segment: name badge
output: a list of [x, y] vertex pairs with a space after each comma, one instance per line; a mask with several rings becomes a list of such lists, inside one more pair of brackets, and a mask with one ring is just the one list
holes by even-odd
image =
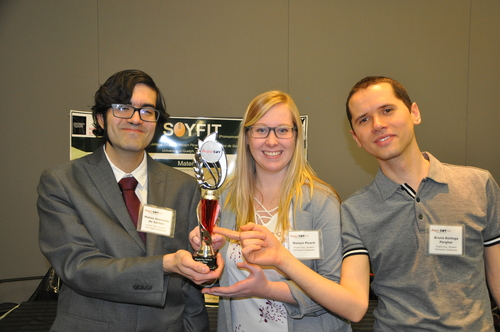
[[175, 223], [175, 210], [167, 208], [151, 205], [145, 204], [147, 205], [142, 205], [140, 210], [137, 228], [138, 231], [147, 233], [151, 233], [164, 236], [170, 237], [174, 237]]
[[323, 250], [321, 234], [319, 230], [314, 231], [290, 231], [288, 235], [288, 247], [289, 251], [293, 254], [293, 256], [300, 260], [315, 259], [319, 259], [323, 258], [323, 255], [322, 248]]
[[433, 225], [429, 225], [429, 248], [428, 253], [435, 255], [464, 255], [464, 226], [455, 226]]

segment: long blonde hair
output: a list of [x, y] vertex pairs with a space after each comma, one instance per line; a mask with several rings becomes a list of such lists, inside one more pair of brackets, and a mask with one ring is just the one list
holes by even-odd
[[292, 114], [293, 125], [297, 128], [295, 138], [295, 149], [287, 169], [279, 195], [277, 231], [285, 236], [290, 228], [289, 211], [293, 198], [296, 199], [294, 211], [302, 204], [302, 186], [306, 185], [310, 186], [310, 195], [312, 196], [315, 182], [319, 182], [331, 190], [340, 202], [338, 194], [332, 187], [317, 177], [314, 171], [307, 161], [304, 154], [304, 133], [299, 112], [292, 98], [286, 93], [279, 91], [268, 91], [257, 96], [250, 103], [243, 118], [238, 138], [238, 150], [234, 172], [227, 184], [227, 195], [225, 201], [225, 207], [236, 214], [236, 229], [250, 222], [255, 222], [254, 203], [256, 164], [247, 143], [247, 127], [256, 123], [274, 106], [281, 103], [285, 104]]

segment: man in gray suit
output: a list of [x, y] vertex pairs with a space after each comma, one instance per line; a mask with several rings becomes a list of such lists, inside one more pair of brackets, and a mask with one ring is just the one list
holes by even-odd
[[[95, 93], [95, 104], [92, 108], [96, 136], [103, 138], [103, 145], [92, 154], [42, 172], [38, 190], [38, 211], [40, 219], [40, 248], [64, 283], [60, 291], [56, 318], [51, 331], [209, 331], [208, 318], [202, 294], [196, 285], [211, 282], [219, 277], [224, 264], [218, 256], [218, 270], [212, 271], [205, 265], [193, 260], [187, 234], [197, 225], [196, 208], [200, 198], [195, 178], [153, 160], [145, 151], [153, 137], [156, 126], [163, 126], [168, 118], [163, 97], [150, 76], [138, 70], [125, 70], [112, 75]], [[142, 204], [175, 210], [175, 228], [169, 236], [139, 233], [128, 211], [118, 183], [123, 178], [133, 176], [138, 182], [135, 192]]]

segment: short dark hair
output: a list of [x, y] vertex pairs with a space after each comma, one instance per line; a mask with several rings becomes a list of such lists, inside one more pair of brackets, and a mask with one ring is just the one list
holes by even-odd
[[106, 122], [106, 114], [111, 107], [111, 104], [116, 103], [130, 104], [134, 87], [138, 84], [145, 84], [156, 92], [157, 96], [156, 105], [156, 109], [161, 113], [156, 125], [162, 127], [168, 121], [169, 115], [166, 111], [164, 98], [159, 89], [153, 80], [149, 75], [142, 71], [134, 69], [129, 69], [118, 72], [109, 77], [105, 83], [100, 86], [94, 97], [96, 103], [92, 107], [92, 113], [94, 125], [93, 133], [99, 138], [102, 138], [105, 143], [108, 139], [106, 129], [100, 126], [98, 120], [98, 115], [102, 115], [105, 124]]
[[412, 102], [406, 90], [403, 85], [396, 81], [390, 78], [382, 76], [367, 76], [355, 84], [349, 93], [346, 103], [346, 112], [349, 122], [351, 129], [353, 129], [352, 122], [352, 115], [349, 106], [349, 102], [353, 94], [354, 94], [360, 90], [365, 89], [373, 85], [381, 83], [388, 83], [392, 86], [395, 96], [399, 99], [411, 110]]

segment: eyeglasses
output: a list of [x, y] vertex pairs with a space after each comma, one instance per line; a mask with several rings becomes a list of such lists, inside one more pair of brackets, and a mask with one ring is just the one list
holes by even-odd
[[296, 127], [288, 126], [269, 127], [267, 126], [258, 125], [256, 126], [249, 126], [245, 128], [250, 132], [250, 136], [253, 138], [267, 138], [270, 132], [274, 130], [274, 133], [277, 138], [288, 139], [293, 137], [295, 132], [297, 129]]
[[159, 111], [152, 107], [142, 107], [136, 108], [131, 105], [123, 104], [112, 104], [112, 111], [114, 116], [118, 118], [127, 119], [131, 119], [136, 111], [139, 111], [139, 116], [142, 121], [151, 122], [157, 122], [160, 114]]

